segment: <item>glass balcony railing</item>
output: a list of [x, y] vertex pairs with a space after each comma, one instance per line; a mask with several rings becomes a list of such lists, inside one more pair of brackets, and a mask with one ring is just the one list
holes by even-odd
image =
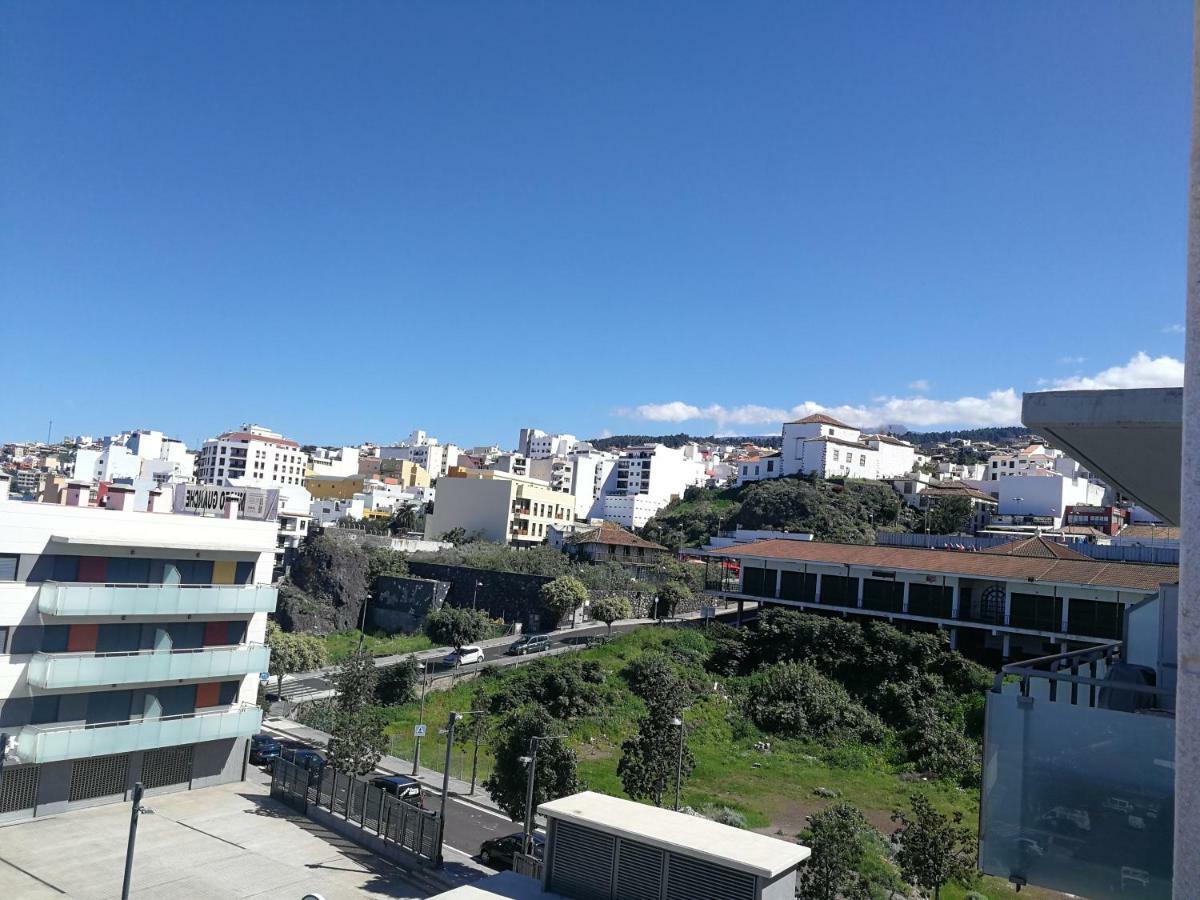
[[1171, 692], [1151, 685], [1146, 671], [1121, 662], [1121, 644], [1113, 643], [1005, 667], [987, 698], [980, 832], [980, 869], [1006, 879], [1017, 885], [1028, 884], [1092, 898], [1171, 898], [1172, 890], [1175, 731]]
[[35, 688], [62, 689], [237, 676], [268, 671], [269, 649], [261, 644], [236, 645], [167, 650], [150, 650], [108, 653], [37, 653], [30, 660], [27, 670], [27, 682]]
[[144, 750], [162, 747], [246, 736], [256, 733], [261, 725], [262, 712], [257, 706], [240, 705], [199, 711], [191, 714], [94, 724], [76, 723], [59, 723], [24, 727], [16, 732], [16, 756], [20, 763], [36, 764]]
[[246, 614], [275, 611], [278, 589], [268, 585], [235, 585], [99, 584], [46, 582], [39, 588], [38, 609], [42, 614], [61, 616], [118, 615], [144, 616], [206, 614]]

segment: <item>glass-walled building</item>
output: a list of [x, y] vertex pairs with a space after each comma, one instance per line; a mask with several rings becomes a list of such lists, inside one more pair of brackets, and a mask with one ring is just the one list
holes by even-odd
[[275, 605], [276, 589], [270, 585], [277, 523], [90, 506], [88, 490], [70, 492], [66, 506], [9, 500], [0, 478], [0, 732], [5, 760], [0, 775], [0, 821], [54, 813], [82, 806], [125, 799], [135, 782], [142, 781], [150, 792], [196, 788], [243, 778], [248, 738], [258, 730], [262, 716], [255, 703], [260, 673], [267, 671], [266, 618]]

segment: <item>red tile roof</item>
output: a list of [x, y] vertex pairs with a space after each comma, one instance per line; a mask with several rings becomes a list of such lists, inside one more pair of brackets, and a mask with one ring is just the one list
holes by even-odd
[[645, 548], [662, 551], [667, 551], [666, 547], [640, 537], [613, 522], [605, 521], [598, 526], [588, 530], [579, 532], [567, 539], [567, 543], [579, 545], [589, 544], [620, 545]]
[[1163, 583], [1178, 583], [1179, 571], [1177, 566], [1147, 565], [1093, 560], [1049, 559], [944, 550], [781, 540], [767, 540], [710, 552], [708, 556], [783, 560], [840, 565], [850, 565], [1001, 580], [1025, 580], [1063, 583], [1152, 593]]
[[936, 484], [932, 484], [923, 491], [922, 495], [929, 495], [935, 498], [942, 496], [965, 496], [975, 499], [992, 503], [998, 503], [997, 499], [990, 494], [959, 481], [950, 481]]
[[1036, 558], [1082, 560], [1091, 561], [1090, 557], [1069, 548], [1063, 544], [1053, 541], [1043, 536], [1037, 535], [988, 548], [981, 551], [988, 554]]
[[838, 420], [822, 413], [817, 413], [805, 417], [785, 424], [824, 424], [854, 430], [852, 426]]

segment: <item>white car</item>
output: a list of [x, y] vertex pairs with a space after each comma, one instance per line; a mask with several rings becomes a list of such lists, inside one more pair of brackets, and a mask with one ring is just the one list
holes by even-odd
[[450, 653], [443, 658], [443, 663], [450, 666], [459, 666], [482, 662], [485, 657], [482, 649], [475, 646], [465, 646]]

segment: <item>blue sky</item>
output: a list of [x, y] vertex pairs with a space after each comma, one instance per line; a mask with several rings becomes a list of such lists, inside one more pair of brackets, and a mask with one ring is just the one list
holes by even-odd
[[0, 286], [4, 310], [6, 393], [0, 439], [61, 435], [157, 426], [190, 442], [249, 420], [309, 443], [396, 439], [417, 426], [459, 443], [512, 442], [520, 425], [575, 432], [775, 432], [779, 417], [812, 407], [919, 428], [1012, 421], [1021, 391], [1057, 385], [1177, 383], [1181, 373], [1189, 109], [1190, 3], [1030, 2], [1006, 3], [169, 3], [26, 3], [6, 5], [0, 25]]

